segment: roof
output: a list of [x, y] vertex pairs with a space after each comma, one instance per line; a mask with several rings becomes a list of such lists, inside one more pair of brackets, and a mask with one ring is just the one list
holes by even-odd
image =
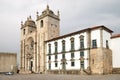
[[116, 38], [120, 37], [120, 34], [115, 34], [110, 37], [112, 38]]
[[94, 30], [100, 28], [101, 28], [109, 32], [110, 33], [114, 32], [113, 31], [103, 25], [99, 26], [96, 26], [84, 29], [74, 32], [60, 36], [49, 40], [44, 41], [47, 42], [55, 40], [62, 38], [63, 38], [74, 35], [80, 33], [87, 31]]
[[55, 15], [53, 11], [49, 9], [49, 6], [47, 4], [47, 8], [43, 11], [41, 15], [37, 17], [36, 21], [38, 21], [38, 20], [43, 18], [47, 16], [51, 17], [55, 19], [60, 20], [59, 17], [59, 15]]
[[0, 55], [17, 55], [17, 53], [5, 52], [0, 52]]
[[23, 25], [23, 21], [21, 24], [21, 28], [23, 28], [27, 26], [31, 27], [36, 28], [36, 26], [35, 21], [31, 19], [31, 16], [29, 16]]
[[96, 29], [101, 28], [109, 32], [109, 33], [113, 33], [113, 31], [103, 25], [99, 25], [101, 26], [94, 26], [89, 29], [93, 30]]

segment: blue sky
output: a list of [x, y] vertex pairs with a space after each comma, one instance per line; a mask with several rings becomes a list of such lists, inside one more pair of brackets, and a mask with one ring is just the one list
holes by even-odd
[[40, 15], [41, 13], [44, 9], [45, 9], [47, 4], [50, 6], [50, 9], [57, 13], [58, 9], [60, 12], [60, 29], [61, 35], [72, 32], [89, 27], [100, 25], [104, 25], [114, 31], [114, 33], [120, 33], [120, 0], [0, 0], [0, 40], [0, 52], [14, 52], [19, 53], [20, 51], [20, 25], [22, 20], [24, 22], [27, 18], [27, 17], [31, 15], [33, 20], [36, 20], [36, 12], [38, 11]]

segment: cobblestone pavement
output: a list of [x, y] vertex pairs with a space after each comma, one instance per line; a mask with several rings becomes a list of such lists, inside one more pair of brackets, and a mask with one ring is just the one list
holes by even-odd
[[62, 75], [48, 74], [20, 74], [8, 75], [0, 74], [0, 80], [120, 80], [120, 74], [116, 74], [102, 75]]

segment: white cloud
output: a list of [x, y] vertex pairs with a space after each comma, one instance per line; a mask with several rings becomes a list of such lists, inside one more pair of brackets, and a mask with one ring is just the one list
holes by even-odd
[[104, 25], [108, 27], [114, 31], [114, 32], [119, 33], [120, 27], [119, 29], [120, 15], [120, 0], [0, 0], [0, 12], [1, 10], [0, 17], [0, 38], [1, 36], [0, 45], [0, 51], [2, 51], [19, 52], [20, 46], [20, 24], [21, 20], [25, 21], [28, 16], [31, 15], [35, 21], [36, 16], [36, 12], [39, 11], [39, 15], [45, 9], [47, 4], [51, 5], [50, 6], [50, 9], [54, 11], [56, 14], [57, 10], [60, 10], [61, 24], [61, 34], [63, 34], [75, 31], [79, 29], [84, 29], [82, 28], [90, 27], [96, 25]]

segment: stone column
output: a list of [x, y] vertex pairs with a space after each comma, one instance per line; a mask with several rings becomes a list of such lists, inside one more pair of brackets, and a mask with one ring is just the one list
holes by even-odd
[[25, 47], [25, 59], [24, 57], [25, 63], [25, 71], [27, 68], [27, 56], [26, 45]]
[[37, 42], [35, 42], [35, 71], [37, 71]]
[[45, 42], [44, 44], [45, 38], [45, 33], [43, 33], [43, 43], [42, 47], [43, 53], [43, 64], [42, 69], [43, 67], [43, 73], [45, 70]]
[[101, 26], [100, 31], [100, 46], [102, 49], [103, 45], [103, 28]]
[[22, 66], [23, 58], [23, 45], [22, 40], [20, 46], [21, 46], [21, 50], [20, 54], [21, 52], [20, 57], [20, 67], [22, 70], [23, 64]]
[[24, 41], [24, 47], [23, 51], [24, 49], [23, 54], [23, 68], [25, 71], [25, 39]]
[[38, 57], [37, 62], [38, 60], [37, 64], [38, 62], [38, 72], [40, 72], [40, 34], [38, 34], [38, 38], [37, 41], [38, 39], [37, 44], [38, 42], [37, 47], [38, 52], [37, 53]]
[[47, 49], [47, 45], [48, 44], [44, 43], [45, 47], [44, 45], [44, 61], [45, 73], [47, 72], [46, 60], [46, 55], [47, 51], [46, 47]]
[[28, 67], [28, 62], [29, 60], [27, 56], [28, 56], [28, 45], [25, 46], [26, 54], [25, 53], [26, 58], [25, 56], [26, 65], [25, 65], [28, 70], [29, 65]]
[[103, 73], [104, 75], [104, 54], [105, 54], [103, 50], [103, 28], [101, 26], [100, 31], [100, 46], [102, 58], [102, 62], [103, 68], [102, 66]]
[[89, 29], [87, 32], [87, 45], [88, 51], [87, 49], [88, 57], [88, 63], [89, 67], [88, 67], [91, 72], [91, 68], [90, 61], [91, 61], [90, 54], [91, 42], [91, 31]]

